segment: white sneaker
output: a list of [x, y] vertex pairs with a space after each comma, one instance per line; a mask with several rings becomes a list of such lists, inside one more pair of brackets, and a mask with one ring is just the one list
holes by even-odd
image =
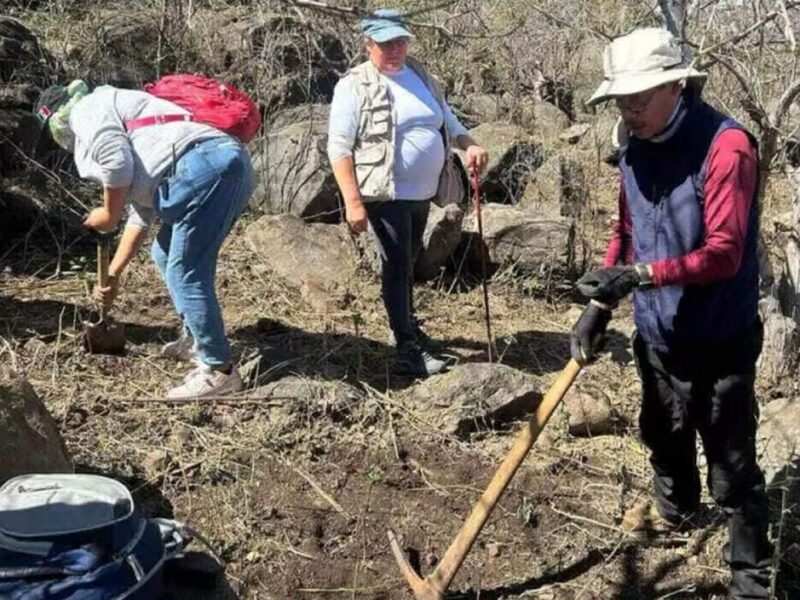
[[196, 357], [196, 342], [192, 336], [184, 332], [177, 340], [168, 343], [163, 346], [160, 355], [164, 358], [180, 361], [184, 361], [188, 362], [192, 360]]
[[240, 375], [235, 367], [228, 373], [213, 369], [205, 364], [200, 364], [186, 376], [183, 384], [167, 392], [167, 399], [183, 399], [221, 396], [238, 392], [244, 388]]

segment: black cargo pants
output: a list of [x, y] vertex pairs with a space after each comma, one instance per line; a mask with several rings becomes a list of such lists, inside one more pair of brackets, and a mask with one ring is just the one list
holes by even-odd
[[415, 263], [423, 246], [423, 238], [430, 208], [430, 200], [394, 200], [381, 202], [370, 202], [365, 205], [372, 230], [378, 244], [381, 257], [381, 279], [382, 295], [391, 328], [398, 345], [406, 340], [415, 339], [412, 319], [414, 314], [413, 299], [413, 280]]
[[754, 390], [755, 364], [763, 344], [763, 327], [759, 321], [746, 334], [722, 344], [690, 345], [661, 352], [636, 335], [632, 344], [643, 390], [640, 426], [642, 439], [651, 452], [656, 502], [661, 515], [673, 521], [686, 519], [699, 508], [700, 478], [696, 460], [696, 432], [700, 434], [708, 466], [707, 482], [712, 497], [728, 516], [729, 542], [724, 553], [733, 575], [728, 598], [738, 600], [768, 598], [771, 552], [768, 536], [768, 502], [764, 486], [764, 477], [756, 461], [755, 439], [758, 413]]

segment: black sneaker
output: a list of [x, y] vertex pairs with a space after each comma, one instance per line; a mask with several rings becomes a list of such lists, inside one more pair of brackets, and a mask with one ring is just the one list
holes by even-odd
[[413, 332], [416, 337], [417, 341], [423, 349], [429, 352], [436, 352], [442, 349], [442, 343], [428, 336], [421, 327], [422, 321], [414, 315], [411, 319], [412, 329]]
[[401, 343], [397, 348], [397, 355], [396, 372], [399, 374], [412, 375], [418, 377], [427, 377], [442, 372], [446, 366], [445, 362], [434, 357], [427, 351], [415, 340], [411, 340]]
[[[411, 330], [416, 340], [422, 348], [428, 352], [433, 353], [437, 352], [442, 349], [443, 344], [427, 335], [421, 327], [422, 321], [415, 315], [411, 317]], [[394, 332], [390, 330], [389, 333], [388, 342], [390, 346], [396, 346], [396, 338]]]

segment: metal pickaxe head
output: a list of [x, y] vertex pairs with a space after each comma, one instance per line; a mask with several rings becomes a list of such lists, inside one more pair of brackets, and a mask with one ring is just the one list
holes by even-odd
[[399, 567], [411, 588], [416, 600], [443, 600], [444, 596], [444, 591], [439, 588], [438, 583], [435, 577], [437, 572], [435, 571], [433, 577], [423, 578], [419, 576], [407, 559], [395, 535], [391, 530], [387, 532], [392, 551]]

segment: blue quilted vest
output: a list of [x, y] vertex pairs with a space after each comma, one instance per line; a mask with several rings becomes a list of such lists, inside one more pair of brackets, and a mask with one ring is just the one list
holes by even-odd
[[[701, 247], [704, 240], [704, 187], [709, 151], [713, 141], [723, 131], [733, 128], [743, 130], [742, 126], [692, 95], [686, 95], [687, 114], [672, 137], [660, 144], [632, 138], [622, 155], [620, 165], [628, 208], [632, 219], [634, 260], [645, 263], [687, 254]], [[751, 206], [742, 264], [735, 276], [703, 285], [669, 286], [647, 290], [636, 290], [634, 294], [634, 313], [637, 330], [646, 342], [666, 350], [688, 344], [721, 343], [745, 333], [757, 320], [758, 286], [757, 239], [758, 225], [758, 205], [755, 197]]]

